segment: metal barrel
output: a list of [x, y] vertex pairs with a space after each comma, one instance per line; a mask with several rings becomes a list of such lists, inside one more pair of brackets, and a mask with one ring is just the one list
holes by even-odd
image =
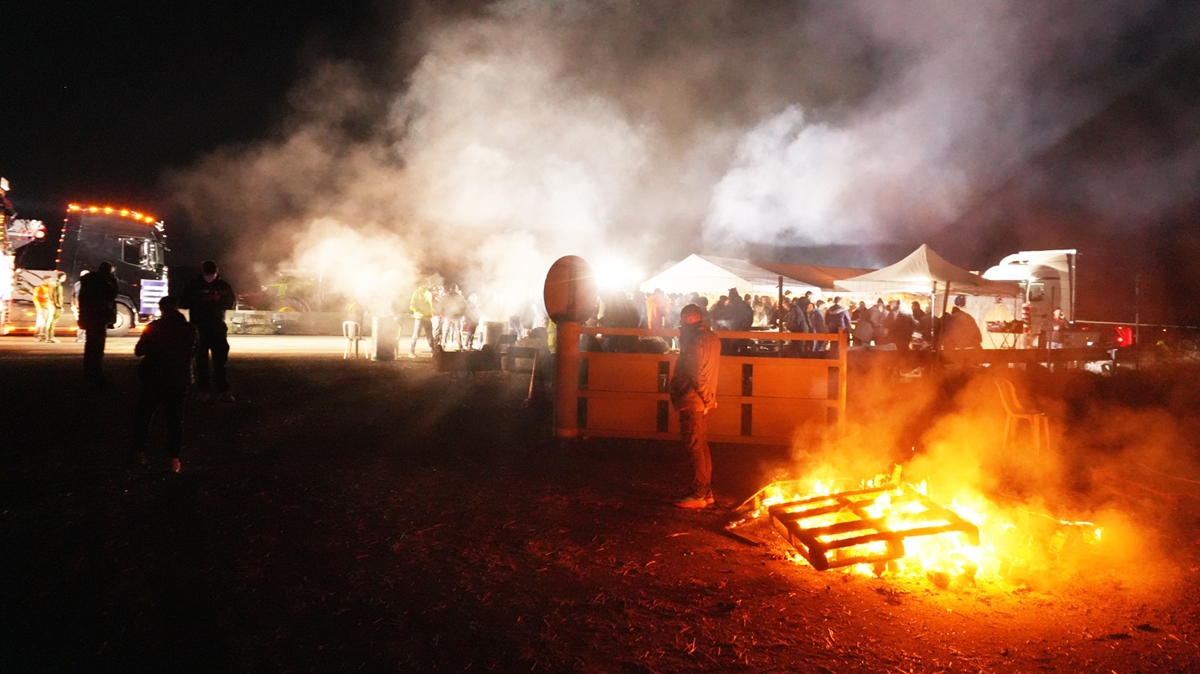
[[393, 361], [396, 357], [398, 333], [399, 332], [397, 318], [388, 316], [378, 316], [372, 318], [372, 336], [370, 354], [371, 359], [375, 361]]

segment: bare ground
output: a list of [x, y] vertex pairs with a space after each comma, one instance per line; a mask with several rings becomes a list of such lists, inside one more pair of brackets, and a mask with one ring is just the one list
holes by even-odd
[[[525, 406], [522, 382], [493, 377], [458, 382], [433, 372], [429, 361], [378, 363], [324, 357], [282, 358], [233, 355], [236, 404], [188, 404], [183, 474], [169, 475], [162, 454], [148, 468], [132, 467], [126, 457], [135, 386], [131, 356], [109, 356], [110, 390], [88, 391], [79, 384], [79, 356], [23, 355], [0, 350], [0, 376], [5, 392], [0, 478], [0, 667], [5, 671], [702, 671], [893, 672], [910, 671], [1196, 671], [1200, 666], [1200, 509], [1191, 475], [1144, 465], [1092, 471], [1083, 489], [1122, 505], [1168, 544], [1160, 564], [1122, 573], [1084, 573], [1052, 585], [990, 581], [943, 590], [924, 580], [882, 579], [815, 570], [782, 558], [774, 548], [749, 546], [722, 533], [732, 508], [790, 461], [786, 451], [721, 445], [714, 450], [718, 507], [695, 513], [669, 507], [688, 469], [678, 446], [668, 443], [592, 440], [563, 446], [549, 438], [545, 409]], [[1153, 385], [1142, 379], [1059, 377], [1038, 382], [1042, 391], [1064, 402], [1068, 424], [1075, 398], [1111, 397], [1134, 409], [1172, 398], [1173, 410], [1189, 410], [1189, 383]], [[1178, 451], [1195, 452], [1194, 437]]]

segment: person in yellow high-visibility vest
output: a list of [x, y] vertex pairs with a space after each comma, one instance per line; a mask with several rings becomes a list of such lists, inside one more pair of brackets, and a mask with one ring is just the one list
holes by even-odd
[[416, 358], [415, 350], [420, 333], [424, 332], [432, 352], [435, 341], [433, 333], [432, 318], [434, 313], [432, 293], [428, 288], [426, 283], [422, 283], [411, 296], [409, 308], [414, 318], [414, 326], [410, 344], [410, 358]]
[[46, 341], [52, 343], [59, 343], [55, 336], [57, 324], [63, 312], [64, 304], [64, 283], [66, 276], [65, 272], [57, 271], [49, 280], [49, 296], [51, 307], [51, 312], [45, 326], [45, 333]]

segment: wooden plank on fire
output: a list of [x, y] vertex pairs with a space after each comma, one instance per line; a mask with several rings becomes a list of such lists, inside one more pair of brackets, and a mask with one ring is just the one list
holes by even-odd
[[[963, 533], [976, 546], [979, 542], [978, 528], [953, 512], [906, 485], [888, 485], [824, 495], [770, 506], [768, 510], [772, 523], [783, 538], [819, 571], [862, 563], [885, 562], [903, 557], [905, 552], [904, 542], [906, 538], [953, 532]], [[887, 517], [871, 515], [870, 510], [884, 494], [889, 496], [892, 516], [902, 516], [901, 529], [894, 524], [889, 527]]]

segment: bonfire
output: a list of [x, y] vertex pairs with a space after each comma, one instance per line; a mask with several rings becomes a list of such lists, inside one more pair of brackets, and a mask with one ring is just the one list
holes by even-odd
[[[747, 542], [770, 545], [777, 540], [789, 545], [788, 558], [821, 571], [843, 569], [851, 573], [899, 577], [926, 577], [939, 587], [974, 584], [976, 577], [1022, 580], [1060, 557], [1067, 546], [1094, 545], [1102, 540], [1102, 529], [1091, 522], [1063, 520], [1025, 509], [1004, 512], [981, 496], [958, 495], [946, 506], [931, 498], [926, 481], [914, 484], [901, 480], [902, 469], [898, 465], [891, 473], [860, 481], [778, 480], [766, 485], [737, 508], [737, 517], [726, 526], [726, 531]], [[768, 522], [778, 536], [767, 541], [764, 530]]]

